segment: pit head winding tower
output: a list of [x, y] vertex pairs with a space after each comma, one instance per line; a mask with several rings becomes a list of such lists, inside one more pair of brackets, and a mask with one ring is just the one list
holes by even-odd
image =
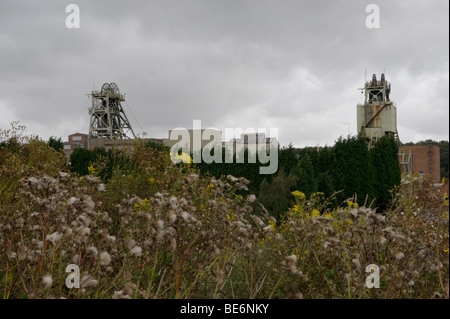
[[365, 137], [369, 147], [373, 146], [376, 141], [385, 135], [392, 135], [396, 138], [398, 138], [397, 124], [397, 110], [390, 98], [391, 84], [385, 80], [384, 72], [378, 81], [374, 73], [371, 81], [366, 82], [364, 88], [365, 100], [364, 104], [357, 105], [357, 121], [358, 133]]
[[134, 132], [121, 105], [121, 102], [125, 101], [125, 97], [120, 92], [116, 84], [114, 83], [104, 83], [102, 86], [100, 91], [92, 91], [91, 95], [92, 101], [92, 105], [89, 109], [90, 118], [89, 135], [89, 139], [128, 139], [135, 138]]

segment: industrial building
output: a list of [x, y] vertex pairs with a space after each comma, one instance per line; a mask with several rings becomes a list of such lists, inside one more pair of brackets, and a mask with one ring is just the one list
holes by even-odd
[[391, 84], [386, 80], [383, 72], [379, 81], [374, 73], [371, 81], [366, 82], [364, 88], [360, 89], [365, 93], [365, 103], [357, 105], [357, 121], [358, 133], [365, 137], [369, 147], [373, 146], [382, 136], [390, 134], [398, 138], [397, 125], [397, 111], [396, 107], [390, 99]]
[[[118, 86], [114, 83], [104, 83], [99, 91], [93, 91], [90, 93], [92, 104], [89, 110], [90, 117], [89, 128], [89, 134], [77, 133], [68, 136], [68, 141], [64, 143], [64, 152], [67, 158], [77, 148], [95, 149], [96, 147], [108, 149], [115, 148], [120, 148], [132, 146], [136, 137], [134, 132], [121, 104], [125, 100], [125, 96], [121, 94]], [[143, 138], [145, 142], [149, 141], [158, 144], [163, 144], [163, 139]]]
[[[357, 119], [358, 133], [365, 137], [369, 147], [373, 146], [377, 140], [386, 135], [393, 135], [398, 141], [397, 120], [397, 108], [390, 99], [391, 87], [391, 83], [386, 80], [383, 72], [379, 81], [374, 73], [371, 81], [367, 81], [362, 89], [365, 96], [364, 104], [357, 105]], [[402, 173], [405, 174], [420, 173], [424, 175], [429, 174], [437, 184], [440, 180], [440, 151], [438, 146], [427, 145], [425, 146], [407, 146], [399, 147], [399, 161]]]
[[[102, 147], [106, 149], [128, 147], [133, 145], [136, 136], [121, 104], [125, 101], [125, 97], [120, 91], [118, 87], [115, 83], [104, 83], [99, 91], [92, 91], [90, 95], [91, 96], [92, 104], [89, 110], [90, 119], [89, 124], [89, 134], [77, 133], [68, 136], [68, 141], [64, 143], [64, 152], [68, 158], [76, 148], [84, 148], [92, 150], [98, 147]], [[213, 140], [218, 141], [222, 147], [229, 143], [233, 143], [233, 152], [242, 147], [245, 149], [257, 149], [266, 144], [269, 148], [274, 138], [267, 138], [254, 133], [243, 133], [240, 138], [234, 139], [229, 142], [222, 142], [222, 132], [218, 130], [208, 130], [208, 135], [204, 138], [205, 129], [194, 130], [192, 129], [179, 131], [175, 130], [169, 130], [167, 139], [143, 138], [145, 142], [149, 141], [158, 144], [165, 145], [172, 148], [181, 138], [177, 135], [189, 133], [189, 148], [191, 153], [193, 153], [194, 147], [198, 144], [193, 142], [196, 137], [200, 137], [200, 142], [198, 146], [202, 149]]]
[[409, 167], [408, 171], [404, 171], [404, 173], [418, 173], [424, 176], [429, 174], [435, 183], [440, 183], [440, 148], [436, 145], [430, 145], [418, 146], [402, 146], [399, 148], [400, 160], [403, 159]]
[[[115, 83], [104, 83], [100, 91], [91, 91], [92, 104], [89, 110], [90, 117], [89, 128], [89, 134], [75, 133], [68, 136], [68, 141], [64, 143], [64, 152], [67, 157], [77, 148], [93, 149], [97, 147], [109, 148], [120, 148], [132, 146], [136, 137], [134, 132], [121, 105], [125, 98]], [[357, 104], [357, 119], [358, 133], [366, 138], [368, 147], [372, 147], [377, 140], [385, 135], [391, 135], [398, 139], [397, 122], [397, 108], [390, 99], [391, 85], [386, 79], [383, 72], [379, 81], [374, 73], [371, 81], [367, 81], [361, 89], [365, 95], [364, 104]], [[432, 145], [428, 146], [405, 146], [399, 147], [399, 162], [403, 174], [420, 173], [424, 175], [429, 174], [437, 184], [440, 180], [440, 151], [438, 146]], [[260, 149], [264, 144], [269, 150], [274, 138], [266, 137], [264, 133], [243, 133], [240, 138], [235, 138], [227, 142], [222, 141], [222, 131], [214, 130], [214, 137], [203, 138], [204, 129], [198, 130], [188, 130], [191, 154], [194, 146], [193, 140], [195, 136], [200, 136], [201, 140], [200, 145], [202, 149], [214, 139], [221, 141], [222, 146], [233, 144], [233, 154], [238, 149]], [[172, 140], [170, 136], [176, 136], [176, 130], [170, 130], [167, 139], [146, 138], [142, 140], [172, 147], [179, 140]]]
[[104, 139], [130, 139], [136, 137], [132, 128], [122, 107], [121, 102], [125, 101], [124, 95], [120, 93], [118, 86], [114, 83], [104, 83], [100, 91], [92, 91], [91, 95], [92, 101], [92, 105], [89, 109], [90, 119], [89, 134], [88, 145], [90, 139]]
[[70, 157], [70, 154], [77, 148], [85, 148], [87, 147], [87, 143], [88, 135], [83, 133], [75, 133], [68, 136], [68, 141], [63, 143], [63, 150], [66, 156], [66, 157]]

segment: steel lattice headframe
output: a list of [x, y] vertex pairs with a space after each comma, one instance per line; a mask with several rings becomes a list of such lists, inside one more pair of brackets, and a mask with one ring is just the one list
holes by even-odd
[[104, 83], [102, 86], [100, 91], [92, 91], [92, 107], [89, 109], [90, 117], [89, 138], [126, 139], [135, 138], [134, 132], [120, 103], [125, 100], [124, 96], [120, 93], [118, 86], [114, 83]]

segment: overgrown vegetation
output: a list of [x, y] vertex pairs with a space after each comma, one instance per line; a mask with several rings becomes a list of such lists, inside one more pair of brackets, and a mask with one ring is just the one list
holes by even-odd
[[[0, 291], [2, 298], [303, 298], [443, 298], [449, 279], [449, 259], [448, 196], [442, 193], [428, 180], [413, 176], [404, 179], [391, 194], [392, 199], [381, 214], [369, 205], [369, 197], [358, 204], [355, 196], [339, 200], [343, 192], [329, 196], [317, 191], [307, 197], [301, 190], [291, 191], [285, 199], [284, 213], [275, 215], [270, 207], [270, 198], [261, 191], [258, 198], [249, 191], [250, 180], [229, 175], [218, 178], [206, 173], [202, 174], [191, 164], [174, 165], [165, 151], [146, 146], [139, 140], [131, 150], [105, 152], [97, 149], [97, 156], [85, 162], [83, 174], [73, 173], [63, 154], [37, 138], [26, 138], [27, 145], [19, 142], [15, 132], [2, 132], [3, 142], [0, 152]], [[341, 174], [346, 185], [357, 187], [365, 167], [341, 166]], [[367, 274], [365, 269], [370, 263], [380, 266], [381, 284], [380, 289], [368, 289], [365, 285]], [[67, 288], [65, 284], [68, 264], [77, 264], [81, 272], [81, 288]], [[279, 173], [274, 179], [291, 179], [292, 188], [298, 187], [293, 175]], [[337, 149], [342, 151], [359, 141], [355, 140], [342, 141]], [[316, 185], [325, 185], [331, 172], [331, 165]], [[367, 160], [373, 158], [361, 148], [354, 156]], [[374, 193], [380, 187], [374, 184]], [[267, 208], [259, 204], [266, 201]]]

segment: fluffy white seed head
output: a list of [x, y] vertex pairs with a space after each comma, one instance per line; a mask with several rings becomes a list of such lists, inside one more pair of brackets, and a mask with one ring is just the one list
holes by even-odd
[[52, 277], [50, 275], [46, 275], [42, 278], [42, 282], [44, 286], [48, 288], [52, 286], [53, 282]]
[[134, 257], [138, 257], [142, 256], [142, 248], [138, 246], [135, 247], [130, 250], [131, 255], [136, 256]]
[[47, 235], [46, 239], [54, 244], [60, 240], [63, 236], [62, 234], [58, 232], [55, 232], [49, 235]]
[[111, 263], [111, 257], [109, 253], [105, 251], [100, 254], [100, 264], [103, 265], [107, 266], [108, 265]]

